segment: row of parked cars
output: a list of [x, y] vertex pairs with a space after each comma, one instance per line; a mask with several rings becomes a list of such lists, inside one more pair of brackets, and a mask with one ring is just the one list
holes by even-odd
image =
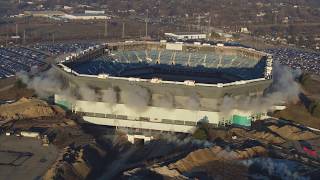
[[44, 53], [39, 52], [23, 47], [5, 47], [0, 48], [0, 78], [4, 78], [8, 77], [13, 76], [18, 72], [23, 71], [29, 71], [33, 68], [37, 68], [41, 67], [45, 65], [45, 59], [49, 56]]
[[64, 53], [78, 52], [93, 46], [97, 45], [96, 43], [92, 42], [84, 42], [80, 43], [61, 43], [37, 44], [33, 46], [32, 47], [32, 48], [47, 52], [53, 55], [66, 54]]
[[292, 68], [295, 69], [301, 69], [302, 71], [309, 72], [315, 74], [320, 75], [320, 52], [313, 52], [305, 51], [297, 49], [283, 48], [275, 48], [271, 49], [267, 49], [266, 52], [273, 54], [273, 60], [278, 61], [282, 64], [287, 65]]

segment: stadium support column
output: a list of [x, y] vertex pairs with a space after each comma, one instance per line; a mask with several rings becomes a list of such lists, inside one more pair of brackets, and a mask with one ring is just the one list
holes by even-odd
[[190, 66], [191, 56], [193, 54], [189, 53], [188, 61], [187, 62], [187, 66]]
[[172, 56], [172, 60], [171, 64], [174, 65], [175, 65], [176, 52], [174, 52]]
[[156, 63], [156, 64], [160, 64], [161, 60], [161, 51], [159, 51], [158, 57]]

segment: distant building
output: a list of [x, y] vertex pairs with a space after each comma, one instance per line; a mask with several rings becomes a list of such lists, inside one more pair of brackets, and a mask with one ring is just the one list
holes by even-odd
[[61, 11], [25, 11], [24, 14], [28, 16], [29, 14], [29, 16], [38, 17], [50, 17], [57, 16], [61, 16], [65, 15], [65, 13]]
[[[65, 19], [74, 20], [103, 20], [110, 19], [110, 17], [106, 15], [102, 14], [98, 14], [98, 12], [96, 11], [90, 11], [86, 13], [87, 14], [68, 14], [61, 11], [25, 11], [24, 14], [25, 16], [42, 17], [49, 18], [57, 20]], [[100, 11], [100, 13], [104, 13], [104, 11]], [[92, 12], [91, 15], [89, 12]]]
[[284, 20], [283, 18], [282, 23], [286, 23], [285, 24], [289, 23], [289, 17], [284, 17]]
[[60, 17], [63, 18], [73, 20], [105, 20], [110, 19], [110, 17], [105, 15], [93, 14], [66, 14], [63, 16]]
[[262, 17], [266, 15], [266, 13], [264, 12], [259, 12], [259, 13], [255, 15], [258, 17]]
[[72, 10], [73, 8], [74, 7], [67, 6], [63, 6], [63, 9], [68, 10]]
[[250, 32], [247, 27], [241, 27], [240, 32], [243, 33], [249, 34]]
[[97, 15], [101, 14], [105, 14], [105, 11], [103, 10], [95, 11], [97, 10], [85, 10], [85, 14]]
[[202, 39], [206, 39], [207, 37], [208, 36], [204, 33], [190, 32], [180, 32], [176, 33], [165, 33], [165, 36], [170, 39], [177, 40], [191, 40]]

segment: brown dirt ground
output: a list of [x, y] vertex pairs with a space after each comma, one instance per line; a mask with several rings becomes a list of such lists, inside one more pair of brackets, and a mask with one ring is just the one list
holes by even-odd
[[5, 91], [0, 91], [0, 100], [12, 100], [19, 99], [23, 97], [29, 98], [27, 97], [33, 97], [35, 95], [33, 90], [28, 89], [24, 88], [19, 88], [15, 86], [14, 87], [4, 90]]
[[312, 116], [308, 111], [305, 106], [301, 103], [297, 103], [299, 104], [292, 104], [288, 105], [286, 109], [281, 111], [277, 112], [274, 113], [274, 116], [280, 118], [293, 121], [297, 123], [301, 124], [315, 128], [320, 129], [320, 119]]

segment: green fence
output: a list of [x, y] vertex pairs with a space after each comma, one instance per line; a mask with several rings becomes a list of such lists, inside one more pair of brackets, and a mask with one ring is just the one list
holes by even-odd
[[251, 126], [251, 117], [246, 116], [234, 115], [232, 117], [231, 123], [235, 125], [237, 125], [249, 127]]
[[55, 103], [59, 106], [66, 110], [71, 110], [72, 105], [71, 104], [70, 102], [63, 100], [57, 100]]

